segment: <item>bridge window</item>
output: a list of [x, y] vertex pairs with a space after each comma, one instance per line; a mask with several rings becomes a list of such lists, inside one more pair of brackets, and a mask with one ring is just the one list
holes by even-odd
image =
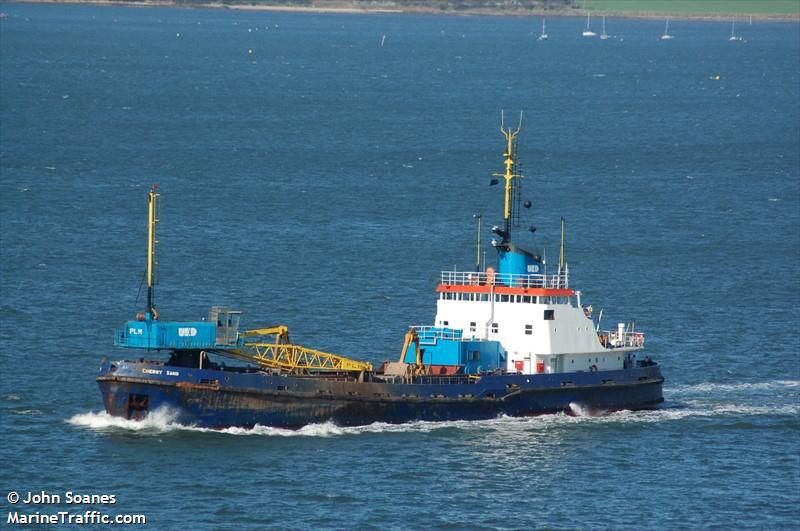
[[550, 309], [551, 310], [544, 310], [544, 320], [554, 320], [554, 310]]
[[531, 301], [531, 296], [522, 296], [522, 302], [525, 303], [530, 303]]
[[532, 325], [530, 324], [526, 324], [525, 327], [525, 335], [532, 335]]
[[509, 295], [508, 295], [505, 294], [500, 296], [500, 302], [509, 302]]

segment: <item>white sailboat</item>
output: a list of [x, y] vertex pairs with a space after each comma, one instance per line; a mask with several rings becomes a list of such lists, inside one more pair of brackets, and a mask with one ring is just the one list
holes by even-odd
[[545, 40], [548, 40], [549, 37], [546, 31], [546, 22], [544, 17], [542, 20], [542, 30], [540, 35], [537, 39], [541, 41]]
[[587, 20], [586, 29], [582, 32], [582, 36], [586, 37], [590, 37], [597, 36], [595, 32], [591, 31], [590, 26], [590, 13], [587, 12]]
[[662, 40], [670, 40], [674, 39], [674, 36], [670, 35], [669, 32], [669, 20], [670, 22], [669, 16], [666, 20], [664, 33], [663, 34], [660, 38]]
[[742, 41], [741, 37], [737, 37], [735, 34], [735, 19], [732, 19], [731, 34], [729, 38], [729, 41]]
[[610, 38], [609, 37], [606, 32], [606, 28], [605, 21], [606, 23], [606, 18], [607, 17], [603, 16], [602, 23], [602, 33], [600, 36], [601, 41], [602, 40], [606, 40]]

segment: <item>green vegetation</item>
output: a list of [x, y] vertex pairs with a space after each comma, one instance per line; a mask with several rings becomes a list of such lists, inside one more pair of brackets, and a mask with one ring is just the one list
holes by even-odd
[[[554, 11], [563, 14], [582, 14], [586, 8], [591, 11], [650, 16], [659, 16], [666, 14], [693, 16], [727, 16], [735, 14], [748, 14], [782, 18], [789, 17], [800, 18], [800, 0], [164, 0], [182, 4], [200, 5], [220, 3], [231, 6], [242, 5], [261, 6], [319, 8], [334, 9], [338, 8], [372, 10], [380, 9], [403, 10], [411, 12], [484, 12], [516, 14], [537, 11]], [[125, 2], [145, 2], [148, 0], [108, 0]]]
[[[586, 0], [586, 8], [593, 11], [622, 12], [636, 12], [685, 14], [759, 14], [792, 15], [800, 14], [800, 0]], [[577, 8], [583, 8], [583, 0], [575, 0], [572, 5]]]
[[[457, 11], [474, 9], [513, 10], [548, 9], [566, 10], [572, 7], [574, 0], [219, 0], [224, 4], [242, 4], [330, 8], [340, 7], [368, 9], [380, 9], [384, 8], [399, 9], [409, 8], [414, 9], [447, 10]], [[194, 0], [210, 2], [215, 0]], [[180, 1], [191, 2], [191, 0], [175, 0]]]

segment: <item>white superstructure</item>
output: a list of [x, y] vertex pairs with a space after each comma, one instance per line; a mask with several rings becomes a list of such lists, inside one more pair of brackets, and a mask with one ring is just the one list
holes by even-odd
[[464, 272], [444, 271], [437, 290], [439, 294], [435, 324], [435, 328], [461, 331], [461, 338], [494, 341], [499, 342], [506, 355], [506, 371], [530, 374], [623, 369], [627, 352], [643, 349], [644, 336], [634, 331], [633, 324], [620, 323], [614, 331], [599, 331], [592, 317], [592, 308], [582, 306], [580, 292], [569, 289], [567, 275], [501, 275], [490, 272]]
[[[517, 209], [530, 208], [532, 203], [518, 198], [518, 180], [521, 176], [516, 161], [516, 140], [521, 127], [521, 119], [516, 131], [506, 127], [501, 113], [501, 131], [507, 141], [503, 155], [504, 172], [493, 175], [504, 180], [503, 226], [492, 226], [492, 233], [500, 238], [491, 242], [497, 254], [497, 268], [481, 266], [481, 214], [473, 216], [478, 221], [476, 264], [474, 271], [443, 271], [437, 289], [437, 310], [433, 326], [413, 327], [407, 334], [400, 361], [414, 364], [420, 371], [425, 363], [437, 374], [479, 374], [499, 370], [506, 373], [543, 374], [623, 370], [646, 360], [635, 360], [636, 352], [644, 347], [644, 335], [634, 330], [634, 324], [618, 323], [613, 331], [599, 331], [601, 312], [595, 318], [591, 306], [583, 307], [581, 293], [569, 287], [569, 271], [565, 251], [565, 219], [561, 219], [561, 244], [556, 274], [547, 274], [546, 262], [538, 253], [527, 250], [512, 242], [511, 235]], [[408, 349], [412, 342], [417, 345], [413, 353]], [[491, 185], [500, 184], [500, 179], [492, 179]]]

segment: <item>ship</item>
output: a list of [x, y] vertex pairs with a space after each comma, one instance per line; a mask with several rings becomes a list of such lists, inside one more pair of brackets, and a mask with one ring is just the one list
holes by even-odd
[[579, 291], [570, 286], [564, 243], [565, 223], [562, 217], [559, 263], [548, 272], [546, 260], [533, 248], [523, 248], [511, 232], [517, 232], [520, 209], [532, 206], [520, 200], [521, 172], [516, 150], [523, 119], [517, 125], [509, 128], [502, 117], [500, 130], [504, 138], [503, 170], [493, 175], [490, 184], [503, 184], [503, 223], [492, 227], [495, 258], [491, 267], [481, 257], [481, 215], [472, 216], [477, 220], [476, 261], [464, 271], [442, 271], [436, 289], [436, 313], [433, 325], [408, 327], [398, 356], [375, 367], [372, 363], [292, 343], [288, 327], [281, 325], [241, 330], [242, 312], [227, 306], [212, 306], [207, 317], [192, 321], [168, 321], [161, 319], [154, 302], [156, 232], [161, 192], [155, 185], [148, 192], [147, 266], [147, 306], [115, 332], [114, 345], [132, 354], [115, 361], [102, 357], [97, 379], [107, 414], [137, 421], [158, 410], [166, 410], [180, 424], [216, 429], [263, 426], [297, 429], [310, 424], [331, 422], [340, 426], [425, 421], [484, 420], [503, 416], [520, 417], [559, 413], [578, 414], [657, 408], [663, 400], [661, 366], [644, 353], [645, 337], [634, 321], [620, 322], [606, 330], [601, 329], [602, 311], [595, 315], [591, 305], [584, 305]]

